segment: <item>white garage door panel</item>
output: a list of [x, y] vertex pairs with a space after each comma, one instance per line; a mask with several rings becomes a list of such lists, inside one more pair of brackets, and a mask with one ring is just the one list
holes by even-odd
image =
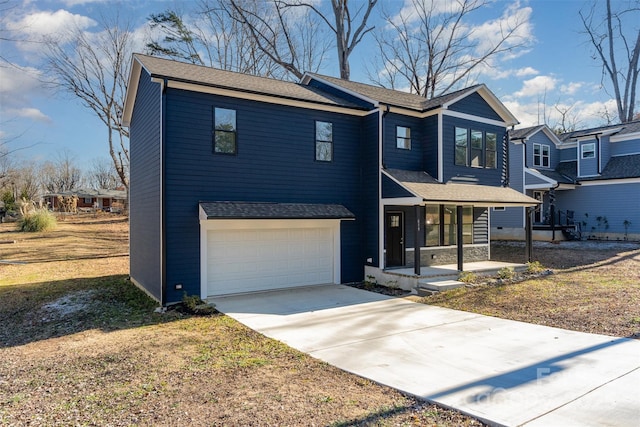
[[210, 230], [207, 233], [207, 274], [208, 296], [328, 283], [334, 283], [334, 228], [317, 228]]

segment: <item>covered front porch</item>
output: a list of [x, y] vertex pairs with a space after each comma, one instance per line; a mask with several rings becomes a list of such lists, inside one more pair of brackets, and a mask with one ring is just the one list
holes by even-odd
[[[365, 266], [365, 275], [367, 279], [388, 287], [395, 287], [414, 292], [419, 294], [425, 292], [437, 292], [452, 289], [465, 285], [458, 280], [460, 272], [456, 263], [435, 266], [422, 267], [419, 275], [415, 274], [414, 268], [394, 268], [382, 270], [374, 267]], [[487, 260], [483, 261], [469, 262], [464, 264], [464, 271], [485, 275], [492, 275], [504, 268], [510, 268], [516, 271], [523, 271], [527, 269], [527, 265], [514, 263]]]
[[[440, 183], [423, 171], [383, 170], [383, 188], [381, 204], [380, 266], [366, 265], [365, 276], [369, 279], [374, 278], [378, 283], [413, 291], [424, 287], [442, 290], [461, 285], [457, 280], [459, 273], [464, 271], [485, 272], [497, 271], [505, 267], [524, 268], [523, 264], [507, 264], [490, 261], [490, 208], [498, 206], [515, 206], [526, 207], [530, 212], [540, 202], [509, 188], [472, 184]], [[523, 262], [532, 260], [531, 247], [532, 215], [528, 215], [527, 234], [529, 243], [523, 257]]]

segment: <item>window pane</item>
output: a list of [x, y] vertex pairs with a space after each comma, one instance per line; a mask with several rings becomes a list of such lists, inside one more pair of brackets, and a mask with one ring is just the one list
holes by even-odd
[[316, 121], [316, 141], [333, 141], [332, 134], [332, 123], [326, 122]]
[[497, 135], [494, 133], [486, 133], [486, 149], [489, 150], [496, 151], [497, 147]]
[[234, 110], [218, 108], [215, 108], [215, 129], [217, 130], [236, 131], [236, 111]]
[[487, 151], [486, 154], [486, 167], [489, 168], [497, 168], [497, 159], [496, 152], [494, 151]]
[[595, 145], [594, 143], [590, 143], [582, 146], [582, 158], [585, 159], [590, 158], [594, 158], [595, 156]]
[[544, 145], [542, 147], [542, 154], [545, 156], [549, 156], [550, 149], [549, 146], [545, 145]]
[[396, 127], [397, 133], [397, 148], [406, 149], [411, 149], [411, 143], [410, 128], [406, 127], [398, 126]]
[[471, 150], [471, 166], [479, 167], [483, 166], [482, 155], [482, 150], [473, 148]]
[[235, 154], [236, 151], [235, 132], [221, 131], [215, 131], [215, 138], [214, 151], [217, 153]]
[[482, 149], [482, 132], [480, 131], [471, 131], [471, 147], [473, 148]]
[[540, 153], [540, 147], [542, 147], [538, 144], [535, 144], [533, 145], [534, 155], [539, 155]]
[[316, 160], [321, 161], [332, 161], [332, 143], [328, 142], [318, 141], [316, 143]]
[[439, 223], [440, 217], [439, 213], [440, 211], [439, 206], [430, 205], [426, 206], [425, 229], [425, 238], [426, 246], [439, 246], [440, 242], [439, 235]]
[[467, 137], [468, 133], [467, 129], [455, 127], [455, 164], [465, 166], [467, 165]]
[[543, 161], [542, 166], [547, 167], [549, 167], [549, 157], [547, 156], [545, 157], [543, 157]]

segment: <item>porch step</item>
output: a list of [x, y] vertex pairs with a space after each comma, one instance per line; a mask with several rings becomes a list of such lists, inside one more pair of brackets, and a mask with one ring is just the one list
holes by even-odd
[[436, 279], [432, 279], [420, 280], [417, 285], [416, 290], [419, 296], [424, 296], [439, 292], [457, 288], [461, 287], [465, 285], [465, 283], [452, 279], [448, 279], [444, 278]]

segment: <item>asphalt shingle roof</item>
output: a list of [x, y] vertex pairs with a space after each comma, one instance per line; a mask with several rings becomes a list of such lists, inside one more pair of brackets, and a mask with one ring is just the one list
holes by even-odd
[[317, 78], [359, 94], [376, 101], [386, 104], [422, 111], [424, 111], [438, 107], [459, 96], [464, 93], [471, 91], [483, 85], [475, 85], [440, 96], [429, 99], [419, 95], [380, 87], [362, 83], [344, 80], [339, 78], [312, 73], [307, 73], [309, 76]]
[[535, 170], [539, 173], [559, 183], [564, 184], [576, 184], [575, 179], [570, 176], [565, 175], [555, 170]]
[[355, 218], [355, 215], [342, 205], [330, 204], [275, 203], [264, 202], [201, 202], [200, 205], [208, 219], [342, 219]]
[[134, 54], [134, 56], [152, 76], [161, 78], [229, 89], [236, 91], [262, 94], [285, 98], [337, 106], [362, 109], [361, 107], [344, 99], [322, 91], [318, 89], [296, 83], [256, 76], [170, 60], [141, 54]]
[[577, 178], [577, 161], [561, 162], [556, 169], [557, 172], [577, 181], [590, 181], [614, 179], [636, 178], [640, 177], [640, 154], [631, 155], [611, 157], [609, 161], [599, 176]]
[[436, 181], [425, 172], [403, 171], [387, 168], [386, 173], [398, 181], [406, 188], [417, 196], [428, 202], [463, 204], [468, 204], [478, 206], [534, 206], [540, 203], [536, 200], [508, 187], [498, 187], [482, 185], [451, 183], [444, 184]]
[[546, 126], [544, 125], [536, 125], [538, 126], [533, 126], [514, 130], [510, 131], [509, 134], [510, 140], [518, 140], [523, 139], [533, 134]]
[[615, 135], [621, 135], [640, 132], [640, 120], [635, 121], [622, 124], [612, 125], [605, 126], [579, 130], [562, 134], [558, 137], [563, 141], [565, 141], [582, 136], [590, 135], [614, 129], [621, 128], [620, 131], [616, 132]]

